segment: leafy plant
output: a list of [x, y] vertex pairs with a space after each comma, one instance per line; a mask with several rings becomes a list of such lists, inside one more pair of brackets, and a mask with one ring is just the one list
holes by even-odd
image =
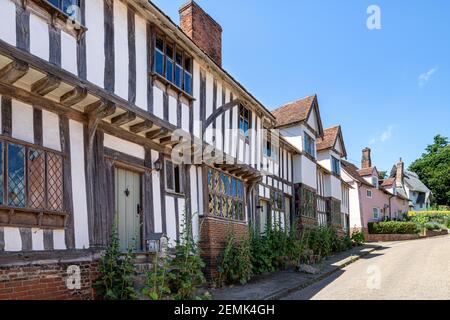
[[152, 300], [162, 300], [168, 298], [170, 295], [171, 291], [168, 285], [170, 275], [169, 270], [170, 266], [167, 257], [158, 253], [155, 257], [155, 260], [153, 261], [151, 270], [147, 273], [147, 277], [146, 281], [145, 286], [142, 291], [143, 294], [147, 296]]
[[230, 284], [238, 282], [245, 285], [252, 277], [252, 259], [249, 239], [245, 237], [241, 239], [238, 243], [234, 235], [231, 231], [227, 236], [226, 244], [224, 249], [217, 259], [217, 269], [219, 276], [216, 283], [221, 286], [225, 283]]
[[441, 230], [441, 224], [440, 224], [437, 222], [428, 222], [425, 224], [425, 228], [428, 230], [433, 231]]
[[365, 239], [364, 234], [363, 232], [355, 231], [353, 231], [352, 234], [351, 239], [354, 245], [357, 246], [361, 246], [365, 243]]
[[418, 230], [416, 224], [412, 222], [406, 222], [390, 221], [388, 222], [369, 222], [368, 225], [369, 233], [374, 234], [413, 234], [418, 233]]
[[98, 268], [100, 275], [98, 279], [93, 285], [97, 295], [101, 298], [107, 300], [133, 300], [137, 298], [137, 296], [134, 290], [133, 279], [135, 272], [133, 248], [128, 249], [127, 253], [123, 254], [121, 253], [117, 226], [117, 222], [115, 220], [113, 227], [110, 244], [100, 260]]

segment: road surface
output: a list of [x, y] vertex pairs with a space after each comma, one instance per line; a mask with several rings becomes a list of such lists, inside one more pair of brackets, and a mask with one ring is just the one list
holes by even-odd
[[450, 299], [450, 236], [445, 236], [420, 240], [390, 243], [380, 250], [374, 252], [325, 279], [302, 290], [295, 292], [284, 298], [288, 300], [391, 300], [433, 300]]

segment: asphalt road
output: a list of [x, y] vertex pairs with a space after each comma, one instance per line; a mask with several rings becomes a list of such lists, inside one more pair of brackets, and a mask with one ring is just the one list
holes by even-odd
[[293, 293], [283, 299], [292, 300], [419, 300], [450, 300], [450, 236], [419, 240], [391, 243], [380, 250], [375, 251], [367, 256], [325, 279], [302, 290]]

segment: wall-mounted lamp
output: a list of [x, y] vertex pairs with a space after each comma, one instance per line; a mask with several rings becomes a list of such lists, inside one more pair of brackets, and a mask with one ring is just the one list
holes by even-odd
[[162, 170], [162, 161], [159, 159], [157, 159], [153, 164], [153, 169], [159, 172], [160, 171]]

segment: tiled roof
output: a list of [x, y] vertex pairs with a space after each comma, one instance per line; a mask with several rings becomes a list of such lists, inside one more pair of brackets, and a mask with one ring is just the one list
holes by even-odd
[[356, 166], [349, 162], [344, 160], [341, 160], [341, 164], [343, 169], [355, 180], [367, 186], [374, 187], [368, 182], [359, 174], [358, 169]]
[[372, 175], [374, 167], [368, 167], [370, 168], [365, 168], [358, 170], [358, 172], [362, 177], [367, 176]]
[[331, 128], [324, 129], [324, 133], [323, 138], [319, 137], [317, 140], [317, 151], [320, 151], [328, 149], [333, 148], [336, 142], [338, 135], [340, 127], [336, 126]]
[[395, 178], [390, 178], [383, 180], [383, 182], [381, 184], [382, 187], [392, 186], [395, 182]]
[[294, 102], [286, 104], [277, 109], [273, 111], [272, 110], [272, 114], [276, 119], [278, 127], [296, 123], [306, 121], [309, 115], [315, 99], [315, 96], [309, 96]]

